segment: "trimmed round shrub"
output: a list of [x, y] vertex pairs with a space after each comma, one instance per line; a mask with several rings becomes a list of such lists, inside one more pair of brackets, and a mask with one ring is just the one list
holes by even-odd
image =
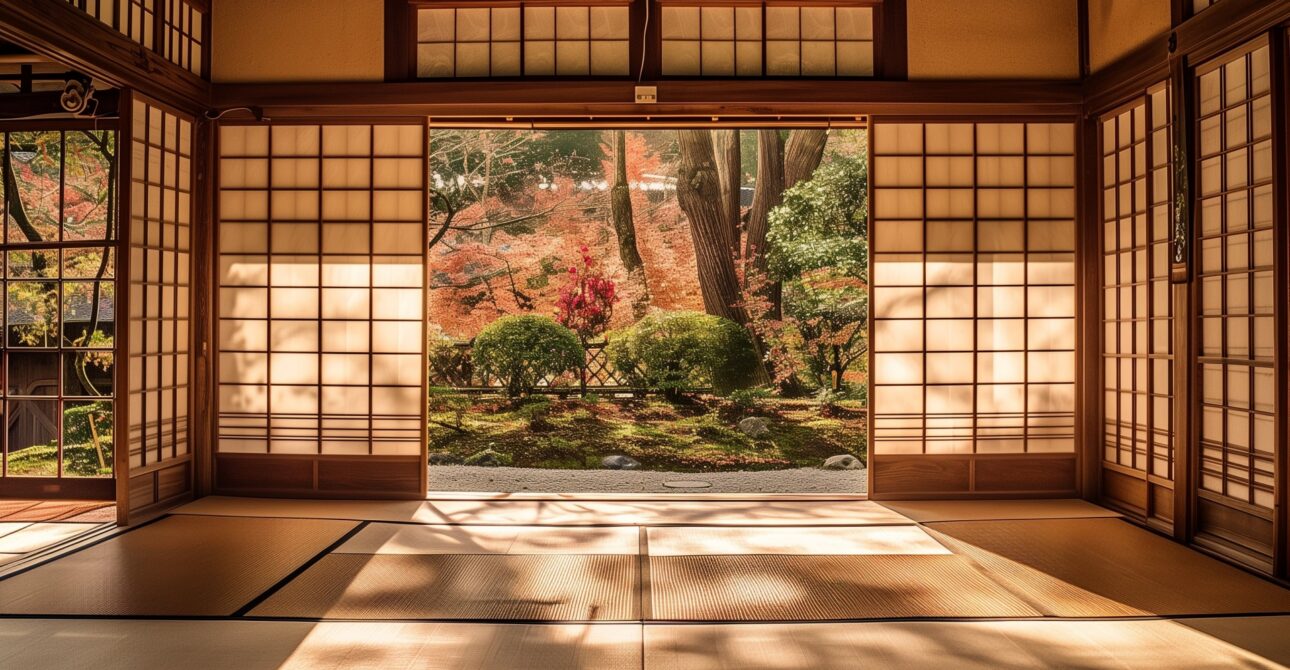
[[502, 317], [485, 327], [475, 339], [473, 349], [473, 362], [487, 374], [499, 378], [505, 386], [507, 395], [514, 398], [530, 394], [543, 378], [579, 369], [583, 365], [585, 356], [583, 347], [575, 332], [546, 317], [531, 315]]
[[607, 351], [611, 364], [619, 371], [629, 377], [634, 385], [660, 391], [670, 398], [676, 398], [686, 391], [709, 387], [722, 395], [753, 385], [759, 359], [748, 334], [743, 327], [728, 319], [692, 311], [652, 313], [630, 328], [608, 334]]

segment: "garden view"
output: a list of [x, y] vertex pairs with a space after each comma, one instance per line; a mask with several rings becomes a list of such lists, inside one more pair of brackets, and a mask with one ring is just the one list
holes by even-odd
[[103, 477], [113, 474], [113, 392], [115, 316], [116, 137], [114, 132], [93, 130], [11, 131], [0, 134], [5, 220], [3, 289], [5, 337], [0, 349], [4, 364], [4, 476]]
[[865, 457], [867, 279], [867, 137], [863, 129], [657, 130], [435, 130], [431, 133], [429, 292], [430, 463], [570, 469], [612, 468], [692, 472], [794, 469], [829, 466], [857, 468]]

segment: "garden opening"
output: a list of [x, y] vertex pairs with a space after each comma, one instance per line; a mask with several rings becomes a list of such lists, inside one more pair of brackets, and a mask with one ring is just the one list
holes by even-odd
[[864, 493], [867, 447], [868, 239], [868, 136], [859, 128], [676, 129], [431, 129], [427, 289], [430, 490], [571, 492]]

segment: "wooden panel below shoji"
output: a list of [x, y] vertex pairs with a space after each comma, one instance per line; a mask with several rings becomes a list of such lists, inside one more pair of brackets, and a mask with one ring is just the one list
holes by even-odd
[[215, 459], [215, 490], [216, 494], [314, 498], [367, 499], [419, 499], [423, 497], [422, 489], [425, 467], [420, 457], [267, 455], [263, 454], [220, 454]]
[[869, 478], [871, 498], [887, 500], [905, 500], [951, 498], [1053, 498], [1072, 497], [1078, 494], [1076, 460], [1073, 454], [1041, 454], [1019, 455], [966, 454], [951, 455], [884, 456], [871, 462]]

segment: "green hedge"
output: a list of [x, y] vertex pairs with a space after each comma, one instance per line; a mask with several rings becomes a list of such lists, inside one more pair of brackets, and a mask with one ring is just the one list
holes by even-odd
[[666, 395], [674, 398], [691, 389], [710, 387], [718, 393], [724, 394], [753, 385], [759, 359], [748, 334], [743, 327], [727, 319], [698, 312], [681, 311], [657, 313], [648, 316], [629, 328], [608, 334], [607, 354], [612, 365], [620, 372], [627, 375], [634, 385], [661, 391]]

